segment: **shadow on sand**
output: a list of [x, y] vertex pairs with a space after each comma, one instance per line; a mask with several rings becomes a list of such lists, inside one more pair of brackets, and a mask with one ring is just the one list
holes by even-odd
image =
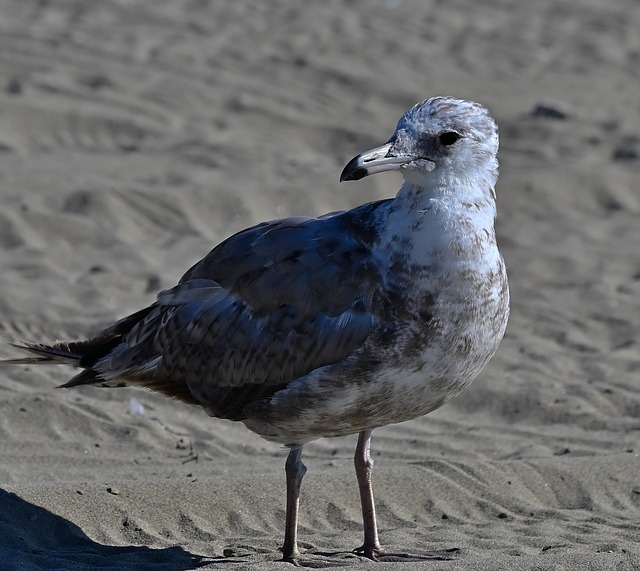
[[153, 549], [143, 546], [112, 546], [99, 544], [86, 536], [78, 526], [65, 519], [29, 502], [10, 492], [0, 490], [0, 568], [18, 571], [28, 571], [46, 569], [84, 570], [88, 569], [119, 570], [133, 570], [184, 571], [199, 568], [218, 560], [191, 554], [180, 547], [174, 547]]

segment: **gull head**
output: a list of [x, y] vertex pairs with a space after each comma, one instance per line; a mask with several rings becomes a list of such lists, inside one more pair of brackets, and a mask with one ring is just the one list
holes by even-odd
[[341, 181], [358, 180], [374, 173], [396, 170], [400, 171], [407, 182], [419, 185], [425, 185], [434, 180], [468, 180], [488, 177], [492, 187], [497, 178], [498, 170], [497, 156], [498, 146], [498, 130], [496, 124], [485, 107], [477, 103], [448, 97], [433, 97], [415, 105], [402, 116], [391, 139], [385, 144], [365, 152], [353, 158], [345, 167], [340, 177]]

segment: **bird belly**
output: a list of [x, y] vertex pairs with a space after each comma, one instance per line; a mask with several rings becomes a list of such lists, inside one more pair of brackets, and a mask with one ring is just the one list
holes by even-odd
[[[380, 339], [375, 339], [375, 333], [363, 349], [341, 363], [323, 367], [295, 381], [272, 397], [245, 407], [247, 418], [243, 421], [249, 428], [266, 438], [287, 445], [301, 444], [322, 437], [341, 436], [417, 418], [439, 408], [469, 386], [495, 352], [506, 328], [508, 293], [506, 299], [500, 296], [493, 301], [482, 303], [473, 314], [476, 318], [465, 323], [450, 324], [439, 332], [417, 327], [403, 330], [400, 337], [381, 351]], [[464, 313], [469, 314], [467, 306]]]

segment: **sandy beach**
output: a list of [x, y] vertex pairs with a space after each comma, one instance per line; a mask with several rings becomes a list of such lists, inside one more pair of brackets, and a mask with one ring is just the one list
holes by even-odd
[[[402, 564], [402, 569], [506, 571], [640, 570], [640, 4], [635, 0], [566, 2], [365, 0], [294, 3], [283, 1], [34, 1], [0, 1], [0, 359], [18, 356], [9, 343], [83, 337], [150, 303], [223, 238], [254, 223], [290, 215], [316, 215], [395, 195], [401, 178], [387, 173], [357, 183], [339, 184], [340, 170], [355, 154], [388, 140], [400, 115], [413, 104], [432, 95], [450, 95], [486, 104], [501, 128], [497, 232], [509, 273], [513, 308], [507, 334], [496, 356], [472, 386], [449, 405], [426, 417], [373, 432], [374, 484], [382, 545], [404, 550], [461, 549], [453, 561]], [[284, 449], [248, 431], [242, 424], [212, 419], [198, 409], [138, 389], [54, 389], [74, 374], [70, 368], [10, 366], [0, 368], [0, 570], [86, 570], [293, 569], [278, 560], [284, 525]], [[354, 565], [376, 565], [351, 553], [363, 540], [360, 506], [352, 459], [356, 436], [316, 441], [305, 447], [306, 476], [302, 493], [300, 544], [306, 555]], [[398, 568], [398, 564], [379, 563], [376, 569]]]

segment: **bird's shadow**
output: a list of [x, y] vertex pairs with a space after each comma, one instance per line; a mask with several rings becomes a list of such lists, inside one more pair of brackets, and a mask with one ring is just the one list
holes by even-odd
[[67, 570], [92, 569], [124, 569], [137, 570], [148, 569], [174, 571], [197, 569], [218, 560], [192, 554], [180, 547], [173, 547], [152, 549], [144, 546], [113, 546], [101, 544], [87, 537], [78, 526], [62, 517], [29, 502], [12, 493], [0, 489], [0, 560], [2, 568], [28, 571], [44, 569], [63, 569]]

